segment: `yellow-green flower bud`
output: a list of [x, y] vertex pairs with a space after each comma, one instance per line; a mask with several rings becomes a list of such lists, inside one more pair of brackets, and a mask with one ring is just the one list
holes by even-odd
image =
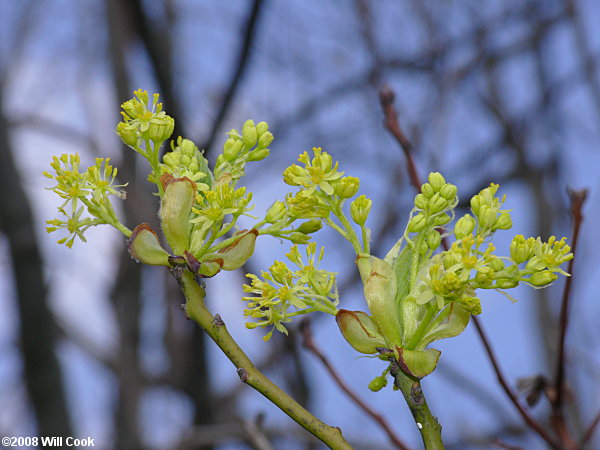
[[384, 375], [376, 377], [369, 383], [368, 387], [371, 391], [376, 392], [387, 386], [387, 379]]
[[361, 311], [352, 311], [341, 309], [336, 313], [336, 321], [343, 336], [352, 347], [359, 352], [365, 354], [373, 354], [378, 352], [377, 348], [385, 348], [387, 345], [376, 322], [368, 315]]
[[558, 276], [548, 270], [542, 270], [544, 271], [537, 272], [531, 275], [532, 276], [526, 280], [534, 286], [540, 287], [545, 286], [551, 283], [556, 280]]
[[190, 156], [195, 156], [196, 152], [198, 149], [197, 147], [192, 140], [188, 139], [177, 138], [177, 146], [182, 154]]
[[499, 257], [492, 256], [487, 262], [489, 267], [495, 272], [499, 272], [503, 270], [505, 266], [505, 265], [502, 259], [498, 258]]
[[243, 148], [243, 144], [242, 140], [233, 137], [229, 137], [224, 144], [223, 149], [223, 154], [225, 159], [230, 161], [236, 158], [242, 149]]
[[466, 214], [458, 220], [455, 226], [454, 231], [456, 239], [461, 239], [466, 236], [471, 234], [475, 228], [476, 222], [474, 218], [470, 215]]
[[437, 214], [433, 219], [433, 223], [434, 225], [439, 227], [440, 226], [446, 225], [448, 223], [452, 220], [451, 216], [447, 214]]
[[457, 187], [454, 185], [449, 183], [445, 183], [447, 184], [443, 185], [439, 192], [441, 196], [445, 199], [449, 201], [453, 201], [455, 198], [457, 194]]
[[256, 128], [257, 134], [259, 137], [263, 135], [264, 133], [268, 131], [268, 126], [267, 122], [262, 121], [257, 124], [256, 123]]
[[[482, 267], [476, 274], [474, 279], [479, 285], [479, 287], [487, 286], [491, 286], [494, 280], [494, 272], [490, 270], [489, 269], [489, 268]], [[488, 269], [489, 270], [484, 270], [484, 269]]]
[[264, 133], [259, 135], [258, 142], [258, 147], [262, 148], [266, 148], [267, 147], [273, 142], [274, 138], [273, 134], [271, 132], [267, 131]]
[[174, 119], [167, 115], [162, 116], [157, 116], [151, 119], [149, 127], [147, 132], [143, 134], [145, 138], [152, 140], [155, 144], [159, 144], [170, 138], [174, 130]]
[[350, 198], [354, 196], [358, 192], [360, 182], [358, 178], [349, 176], [341, 178], [335, 185], [334, 191], [336, 195], [343, 199]]
[[300, 245], [308, 243], [310, 241], [310, 237], [306, 234], [299, 232], [293, 232], [289, 235], [289, 239], [292, 243], [296, 244], [300, 244]]
[[169, 254], [163, 248], [160, 243], [157, 235], [148, 224], [143, 223], [136, 226], [127, 242], [128, 251], [135, 260], [144, 264], [153, 265], [169, 266]]
[[284, 202], [280, 201], [275, 201], [271, 206], [267, 212], [265, 219], [266, 223], [272, 223], [276, 222], [280, 220], [285, 216], [286, 212], [286, 207]]
[[448, 204], [447, 200], [443, 198], [440, 194], [436, 192], [429, 200], [427, 209], [429, 213], [434, 214], [442, 211], [447, 208]]
[[322, 227], [322, 221], [318, 219], [312, 219], [301, 224], [296, 230], [297, 232], [305, 234], [310, 234], [315, 232], [321, 229]]
[[433, 172], [428, 175], [428, 180], [434, 190], [434, 191], [439, 192], [441, 189], [446, 183], [446, 181], [442, 175], [438, 172]]
[[424, 214], [420, 213], [412, 217], [408, 225], [408, 231], [411, 232], [418, 232], [422, 230], [427, 224], [427, 221]]
[[287, 284], [291, 281], [293, 276], [290, 270], [285, 263], [279, 261], [275, 261], [274, 264], [269, 267], [269, 271], [273, 277], [276, 282], [283, 285]]
[[359, 225], [364, 225], [370, 212], [372, 204], [372, 201], [364, 195], [360, 195], [351, 203], [350, 210], [353, 221]]
[[428, 203], [429, 199], [423, 194], [417, 194], [415, 197], [414, 203], [415, 207], [416, 207], [422, 210], [427, 210], [428, 206]]
[[164, 193], [160, 210], [161, 227], [166, 238], [174, 254], [181, 255], [189, 246], [189, 238], [191, 225], [189, 219], [192, 206], [196, 193], [196, 187], [195, 183], [186, 177], [180, 178], [175, 178], [171, 175], [166, 173], [161, 176], [160, 181], [163, 185]]
[[427, 234], [426, 240], [428, 247], [430, 250], [434, 250], [438, 248], [441, 243], [441, 236], [439, 232], [435, 230], [433, 230]]
[[119, 136], [125, 144], [131, 147], [136, 147], [139, 140], [139, 136], [137, 126], [131, 125], [127, 123], [123, 122], [119, 122], [117, 125], [116, 131]]
[[293, 186], [300, 186], [300, 180], [304, 178], [307, 174], [306, 170], [298, 165], [294, 164], [286, 168], [283, 173], [283, 181], [287, 184]]
[[519, 282], [517, 279], [498, 279], [495, 284], [494, 286], [499, 289], [510, 289], [515, 287], [518, 286]]
[[435, 191], [432, 186], [428, 183], [426, 183], [421, 186], [421, 192], [425, 197], [429, 199], [430, 198], [434, 195]]
[[510, 246], [510, 255], [512, 260], [517, 264], [521, 264], [529, 259], [533, 251], [533, 246], [535, 241], [533, 238], [525, 239], [523, 235], [516, 235], [513, 239]]
[[474, 315], [478, 315], [482, 313], [482, 309], [480, 299], [476, 297], [462, 297], [459, 302], [463, 308], [469, 312]]
[[479, 214], [480, 208], [482, 204], [482, 199], [480, 195], [476, 195], [472, 197], [470, 201], [471, 209], [476, 216], [480, 215]]
[[247, 150], [252, 148], [256, 145], [257, 139], [257, 131], [253, 120], [247, 120], [244, 124], [242, 130], [243, 143]]
[[496, 222], [497, 218], [497, 210], [487, 205], [481, 205], [479, 209], [478, 218], [479, 218], [479, 222], [482, 228], [488, 229], [492, 229]]
[[267, 148], [259, 148], [249, 153], [247, 161], [258, 161], [262, 160], [268, 156], [269, 156], [270, 152], [271, 151]]
[[507, 230], [511, 228], [512, 226], [512, 220], [510, 215], [508, 212], [504, 212], [500, 214], [500, 215], [497, 219], [495, 224], [493, 228], [496, 229]]

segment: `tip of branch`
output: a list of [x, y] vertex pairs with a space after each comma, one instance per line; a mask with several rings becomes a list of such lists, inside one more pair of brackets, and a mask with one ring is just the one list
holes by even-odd
[[567, 193], [569, 197], [571, 206], [571, 210], [573, 217], [580, 222], [582, 218], [581, 211], [588, 194], [588, 189], [584, 189], [578, 190], [567, 187]]
[[395, 98], [395, 94], [391, 87], [388, 85], [384, 85], [381, 89], [379, 93], [379, 95], [380, 101], [382, 105], [388, 105], [393, 104]]

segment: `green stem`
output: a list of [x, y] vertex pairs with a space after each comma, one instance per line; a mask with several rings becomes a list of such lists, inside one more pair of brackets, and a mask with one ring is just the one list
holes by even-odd
[[339, 204], [333, 204], [333, 210], [334, 214], [340, 221], [344, 228], [346, 232], [347, 238], [352, 244], [357, 255], [361, 253], [362, 247], [359, 242], [359, 240], [354, 229], [350, 223], [345, 216]]
[[434, 305], [428, 304], [426, 313], [418, 327], [409, 341], [406, 345], [406, 348], [410, 350], [414, 349], [419, 343], [425, 334], [428, 329], [438, 310]]
[[402, 371], [396, 362], [393, 362], [391, 366], [390, 371], [395, 380], [394, 384], [402, 393], [411, 412], [416, 425], [420, 433], [426, 450], [442, 450], [444, 447], [441, 436], [442, 427], [430, 411], [420, 384], [420, 380], [409, 376]]
[[219, 316], [213, 316], [206, 307], [204, 303], [205, 291], [196, 281], [194, 275], [181, 267], [172, 268], [173, 274], [177, 280], [186, 299], [186, 314], [208, 333], [211, 338], [236, 367], [241, 380], [252, 387], [263, 395], [299, 424], [323, 442], [332, 449], [353, 449], [343, 437], [340, 428], [330, 426], [322, 422], [305, 409], [262, 373], [254, 365], [228, 332], [225, 325]]

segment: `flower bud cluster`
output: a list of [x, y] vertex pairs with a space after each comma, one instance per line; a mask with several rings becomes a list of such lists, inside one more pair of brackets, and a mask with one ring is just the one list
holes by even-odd
[[171, 141], [171, 151], [166, 153], [163, 158], [163, 162], [161, 165], [161, 174], [165, 173], [169, 173], [177, 178], [185, 177], [195, 182], [198, 190], [203, 191], [210, 189], [213, 183], [212, 174], [208, 166], [208, 162], [196, 145], [191, 140], [178, 137], [177, 142]]
[[265, 122], [259, 122], [256, 126], [253, 120], [247, 120], [243, 125], [241, 134], [237, 129], [232, 129], [223, 147], [223, 151], [217, 158], [214, 174], [216, 180], [223, 176], [236, 180], [245, 174], [245, 166], [247, 162], [255, 161], [259, 161], [267, 157], [270, 152], [269, 147], [274, 138], [272, 133], [268, 129], [268, 124]]
[[524, 269], [519, 269], [520, 280], [528, 282], [536, 287], [543, 287], [553, 282], [557, 277], [556, 273], [568, 276], [559, 266], [572, 259], [573, 255], [570, 247], [566, 242], [565, 238], [557, 240], [555, 236], [551, 236], [547, 242], [543, 242], [539, 237], [535, 239], [531, 238], [525, 239], [522, 235], [518, 235], [513, 238], [510, 247], [510, 252], [511, 258], [516, 267], [525, 263]]
[[167, 140], [172, 134], [174, 129], [174, 119], [166, 114], [162, 109], [162, 103], [158, 102], [159, 98], [159, 94], [153, 94], [151, 109], [148, 108], [149, 97], [147, 91], [140, 89], [134, 92], [135, 97], [121, 104], [123, 121], [118, 124], [116, 131], [125, 144], [139, 151], [139, 146], [141, 141], [153, 141], [156, 146]]
[[[369, 247], [369, 239], [370, 231], [364, 226], [371, 209], [372, 201], [363, 195], [356, 198], [350, 203], [350, 216], [355, 223], [361, 227], [362, 245], [343, 208], [344, 203], [356, 195], [360, 186], [360, 179], [350, 176], [344, 176], [344, 172], [338, 170], [339, 163], [333, 161], [331, 155], [315, 146], [312, 159], [306, 151], [299, 156], [298, 161], [303, 165], [293, 164], [286, 169], [283, 174], [283, 179], [286, 184], [301, 188], [296, 194], [290, 194], [285, 198], [290, 219], [319, 219], [336, 230], [345, 238], [351, 242], [357, 253]], [[334, 217], [338, 220], [339, 224], [335, 222]]]
[[297, 268], [290, 268], [286, 263], [279, 261], [270, 266], [268, 272], [263, 271], [260, 278], [254, 274], [247, 274], [252, 283], [243, 286], [244, 292], [254, 294], [241, 299], [248, 302], [244, 315], [258, 320], [257, 322], [247, 322], [246, 326], [250, 328], [263, 327], [273, 327], [264, 338], [265, 342], [271, 337], [274, 329], [287, 334], [287, 330], [283, 324], [290, 322], [292, 317], [316, 311], [324, 312], [335, 315], [337, 311], [338, 298], [335, 273], [318, 268], [319, 262], [323, 259], [324, 248], [317, 252], [316, 244], [312, 242], [305, 247], [306, 262], [295, 244], [286, 256]]
[[481, 235], [485, 237], [497, 230], [509, 230], [512, 226], [512, 220], [508, 210], [500, 209], [505, 200], [505, 195], [500, 199], [495, 196], [498, 189], [499, 185], [491, 183], [489, 187], [482, 190], [477, 195], [473, 196], [470, 202], [472, 212], [477, 219], [478, 225], [477, 234]]
[[[54, 156], [50, 165], [55, 174], [46, 171], [42, 174], [57, 183], [54, 187], [49, 188], [65, 201], [58, 209], [60, 213], [67, 220], [55, 219], [47, 220], [48, 226], [45, 230], [50, 233], [64, 228], [70, 235], [61, 239], [57, 242], [71, 248], [76, 237], [85, 242], [84, 233], [89, 227], [102, 224], [108, 224], [125, 229], [118, 220], [111, 202], [110, 195], [125, 199], [125, 193], [119, 189], [126, 185], [114, 185], [118, 170], [110, 164], [110, 158], [96, 158], [95, 165], [89, 167], [84, 171], [80, 171], [80, 158], [78, 154], [63, 154], [59, 157]], [[83, 216], [86, 210], [90, 217]]]
[[457, 189], [455, 185], [446, 182], [443, 176], [438, 172], [429, 173], [428, 182], [421, 186], [421, 193], [417, 194], [414, 201], [416, 215], [415, 213], [409, 221], [407, 228], [407, 233], [418, 233], [422, 238], [419, 242], [418, 252], [423, 255], [438, 248], [441, 242], [442, 238], [441, 234], [435, 229], [445, 225], [452, 220], [453, 209], [457, 203]]

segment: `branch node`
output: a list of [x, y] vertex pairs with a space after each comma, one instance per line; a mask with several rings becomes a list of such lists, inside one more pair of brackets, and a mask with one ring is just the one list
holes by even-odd
[[418, 407], [422, 405], [423, 405], [424, 399], [424, 398], [421, 387], [420, 388], [420, 383], [416, 382], [414, 382], [411, 387], [410, 393], [410, 397], [413, 404]]
[[218, 327], [226, 325], [219, 314], [216, 314], [213, 319], [213, 324]]
[[246, 383], [248, 378], [248, 371], [244, 368], [238, 368], [237, 371], [237, 373], [239, 377], [242, 382]]
[[188, 313], [187, 309], [186, 304], [183, 303], [179, 305], [181, 310], [183, 311], [185, 315], [187, 320], [191, 320], [191, 318]]

